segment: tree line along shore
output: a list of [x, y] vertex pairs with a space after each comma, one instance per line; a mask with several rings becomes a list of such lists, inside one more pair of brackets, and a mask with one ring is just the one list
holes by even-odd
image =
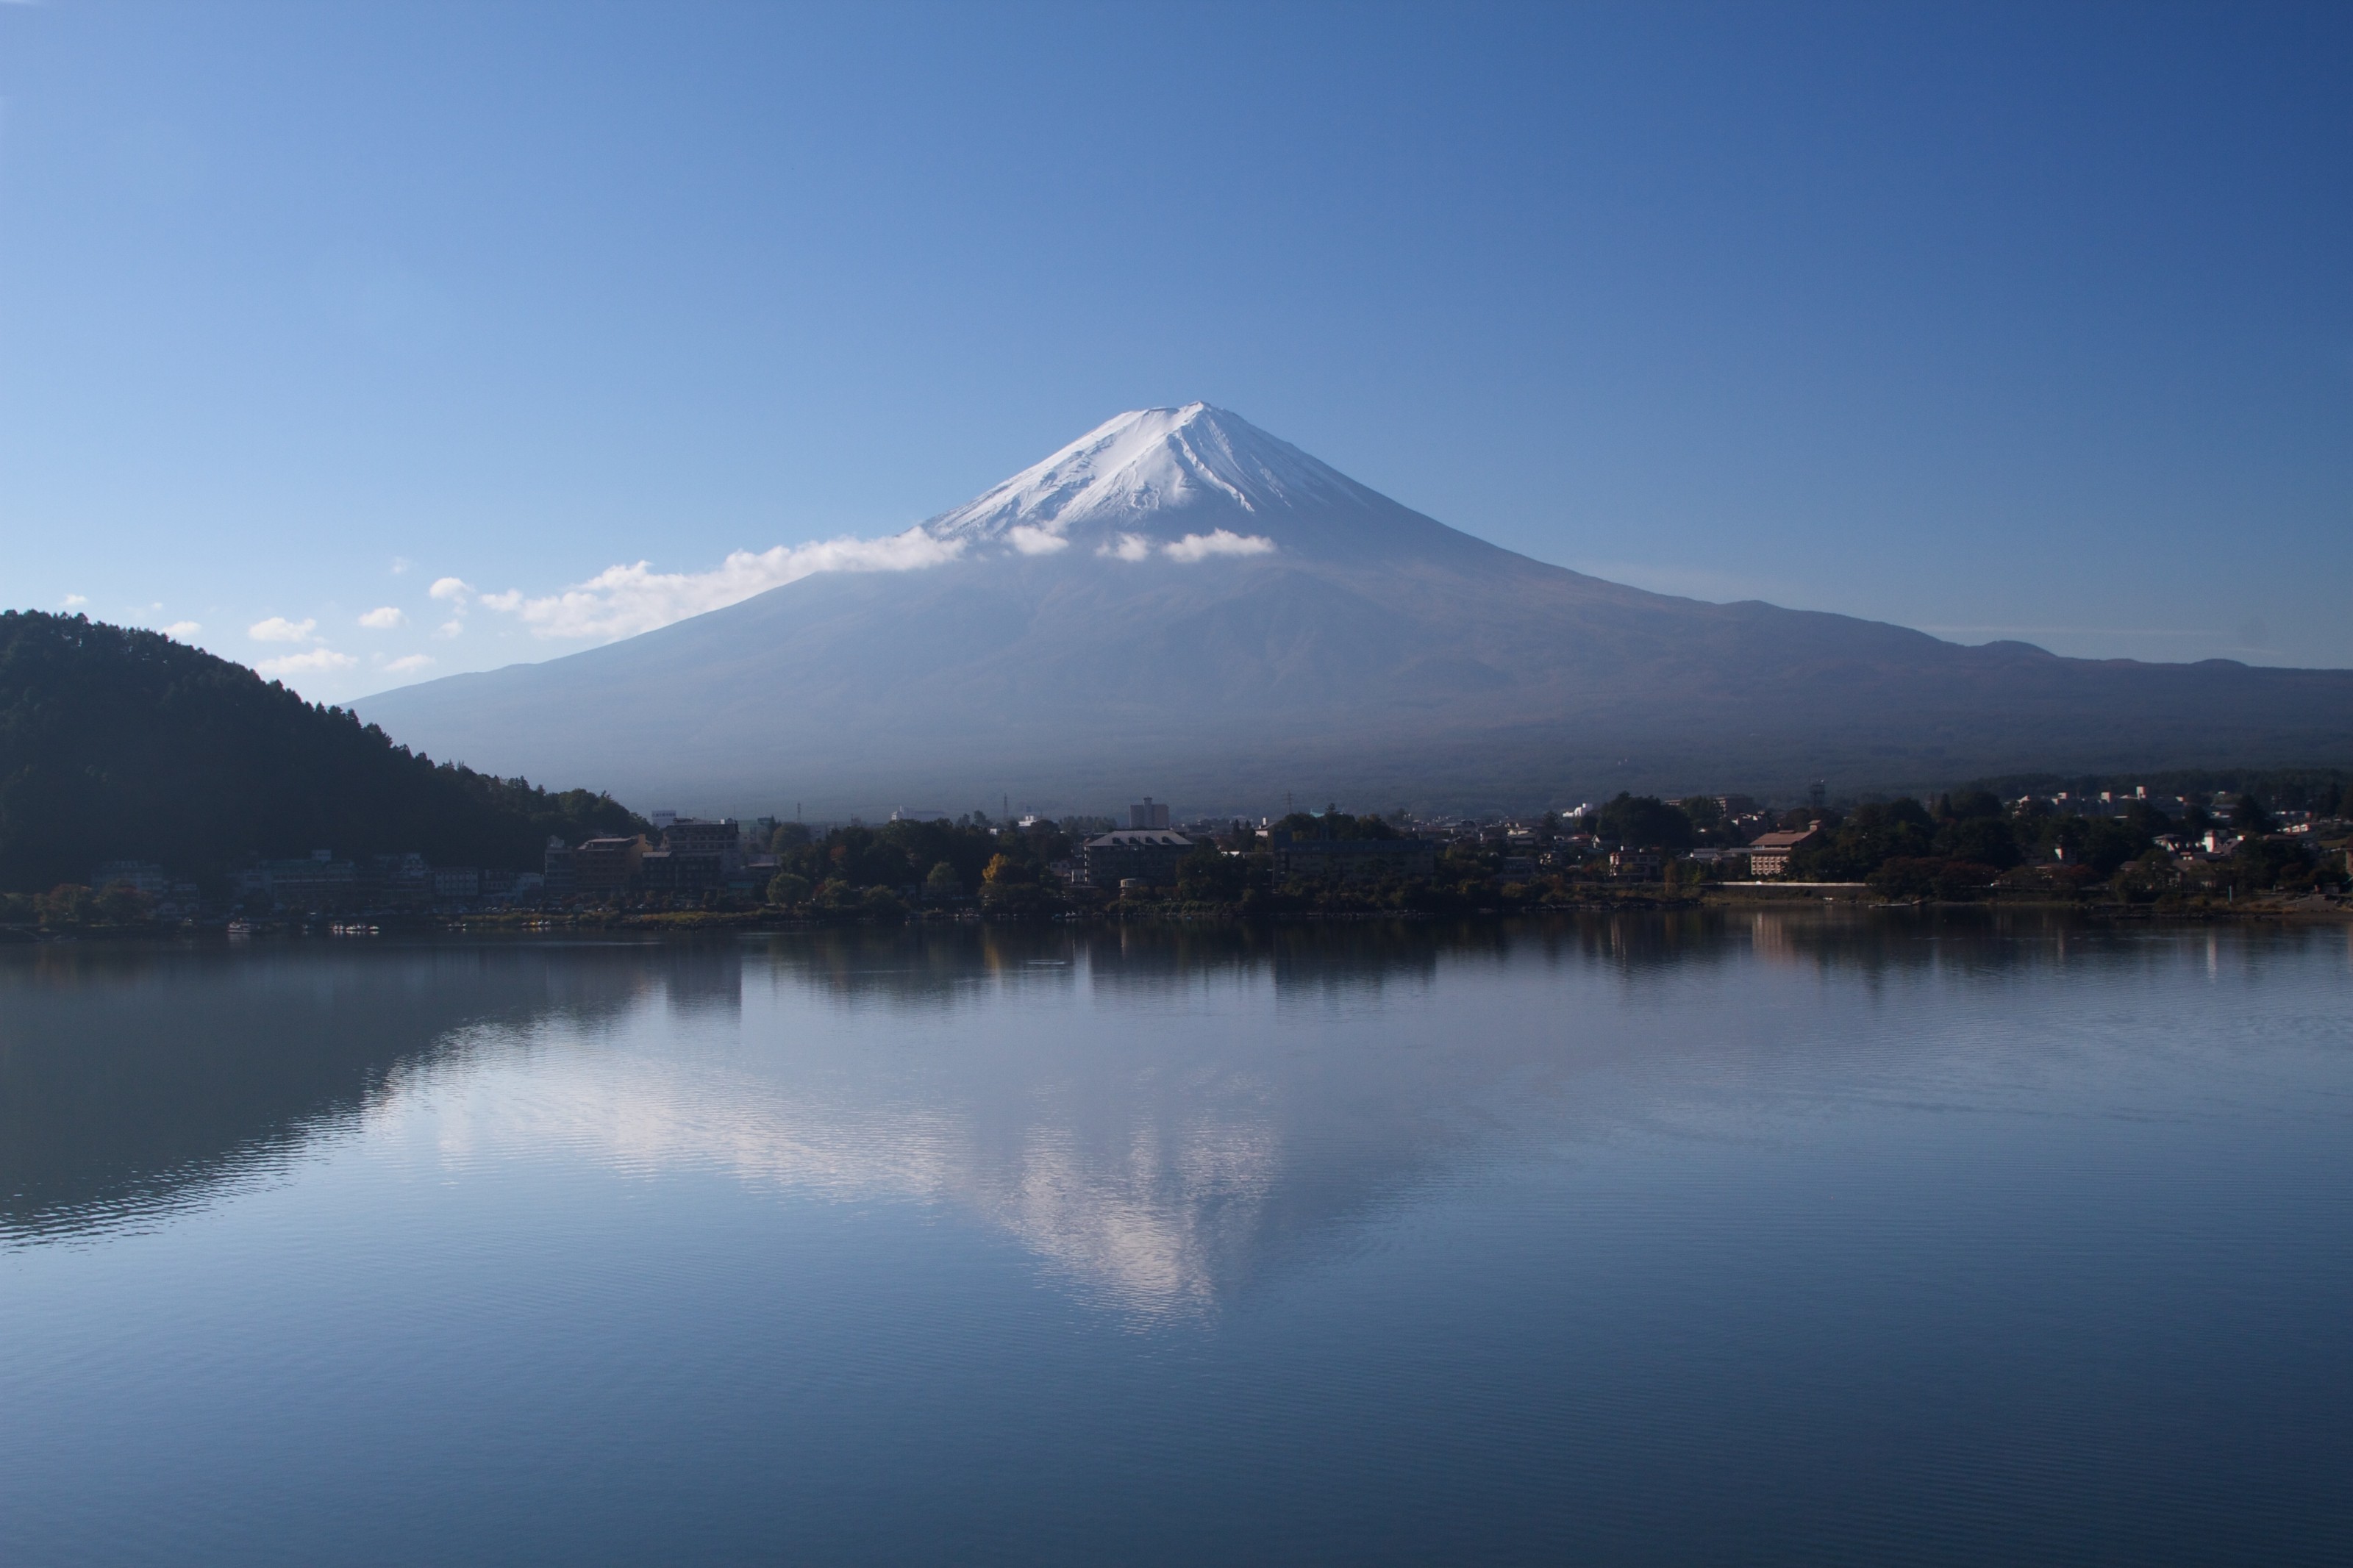
[[[1827, 896], [1858, 901], [2060, 904], [2098, 912], [2205, 917], [2343, 911], [2353, 823], [2305, 807], [2281, 810], [2255, 794], [2179, 796], [2170, 813], [2142, 794], [2099, 802], [1966, 789], [1937, 796], [1728, 813], [1718, 796], [1674, 802], [1627, 795], [1578, 815], [1431, 823], [1397, 813], [1298, 812], [1279, 819], [1185, 825], [1164, 878], [1100, 885], [1088, 875], [1088, 848], [1120, 837], [1102, 819], [992, 821], [982, 812], [952, 820], [766, 826], [744, 846], [750, 876], [693, 892], [629, 889], [396, 910], [309, 910], [254, 900], [213, 922], [251, 931], [294, 925], [353, 933], [416, 926], [525, 927], [557, 922], [653, 928], [1106, 917], [1472, 916]], [[43, 894], [0, 897], [0, 925], [20, 931], [155, 928], [156, 907], [134, 888], [64, 885]], [[1355, 844], [1427, 854], [1427, 869], [1400, 874], [1398, 856], [1365, 858], [1352, 875], [1300, 873], [1287, 847]], [[1776, 872], [1756, 877], [1742, 848], [1772, 844]], [[2304, 797], [2341, 808], [2345, 785], [2331, 779]]]

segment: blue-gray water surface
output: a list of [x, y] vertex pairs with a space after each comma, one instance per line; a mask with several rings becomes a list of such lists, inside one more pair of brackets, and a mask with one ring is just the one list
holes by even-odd
[[2340, 1563], [2353, 1549], [2353, 931], [2096, 929], [2049, 918], [1762, 913], [1484, 924], [860, 931], [695, 942], [300, 941], [237, 947], [0, 949], [0, 1561], [11, 1564], [1596, 1563]]

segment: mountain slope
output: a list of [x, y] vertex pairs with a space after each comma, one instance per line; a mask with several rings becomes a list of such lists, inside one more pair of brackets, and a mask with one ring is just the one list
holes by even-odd
[[797, 800], [824, 815], [1013, 796], [1039, 809], [1097, 808], [1145, 789], [1203, 809], [1261, 807], [1281, 793], [1429, 805], [1534, 804], [1629, 787], [1793, 789], [1813, 775], [1852, 785], [1933, 782], [1998, 769], [2353, 760], [2353, 673], [2071, 660], [2016, 643], [1964, 648], [1903, 627], [1754, 603], [1715, 605], [1646, 593], [1520, 557], [1409, 510], [1226, 412], [1199, 405], [1125, 415], [924, 527], [957, 557], [923, 571], [824, 574], [632, 639], [545, 663], [445, 679], [368, 699], [363, 708], [394, 732], [478, 764], [584, 777], [636, 798], [691, 807], [767, 808]]
[[87, 879], [97, 863], [116, 858], [158, 861], [182, 876], [210, 878], [252, 856], [298, 857], [324, 847], [347, 856], [420, 850], [437, 863], [536, 868], [549, 832], [575, 837], [640, 825], [616, 803], [576, 792], [562, 795], [443, 765], [398, 747], [344, 710], [316, 707], [250, 670], [152, 633], [40, 613], [0, 613], [0, 891], [37, 891]]

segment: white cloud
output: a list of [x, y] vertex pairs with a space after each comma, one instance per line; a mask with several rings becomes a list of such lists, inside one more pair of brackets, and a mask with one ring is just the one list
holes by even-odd
[[61, 608], [70, 609], [85, 605], [90, 602], [86, 595], [69, 593], [61, 601]]
[[1071, 542], [1067, 538], [1045, 529], [1021, 523], [1009, 529], [1006, 536], [1017, 551], [1026, 555], [1050, 554], [1066, 549]]
[[299, 675], [332, 673], [354, 668], [360, 662], [354, 658], [323, 647], [302, 653], [259, 661], [254, 667], [258, 672], [269, 677], [280, 679]]
[[396, 606], [387, 605], [370, 610], [358, 617], [358, 624], [364, 627], [375, 630], [386, 630], [399, 627], [407, 622], [403, 611]]
[[1145, 535], [1132, 533], [1118, 534], [1115, 542], [1107, 542], [1097, 549], [1098, 555], [1113, 557], [1122, 561], [1139, 562], [1146, 559], [1151, 552], [1151, 542]]
[[462, 635], [464, 628], [462, 621], [453, 619], [442, 624], [436, 628], [434, 636], [443, 638], [453, 638]]
[[161, 628], [164, 635], [170, 637], [185, 640], [202, 633], [201, 624], [188, 620], [181, 620]]
[[613, 566], [588, 581], [545, 597], [526, 598], [518, 591], [480, 598], [485, 607], [518, 615], [538, 637], [617, 639], [724, 606], [810, 575], [828, 571], [902, 571], [924, 568], [957, 558], [965, 541], [938, 539], [919, 527], [873, 541], [847, 537], [793, 547], [777, 546], [763, 552], [735, 551], [715, 570], [693, 574], [656, 574], [646, 562]]
[[1165, 546], [1162, 552], [1171, 559], [1182, 563], [1196, 563], [1212, 555], [1250, 556], [1270, 552], [1277, 549], [1274, 542], [1266, 536], [1245, 536], [1221, 528], [1206, 534], [1192, 533]]
[[316, 619], [307, 619], [296, 624], [278, 616], [252, 624], [248, 630], [248, 637], [257, 641], [297, 643], [308, 640], [317, 626]]
[[437, 600], [456, 600], [462, 603], [464, 597], [472, 592], [471, 585], [456, 576], [445, 576], [435, 581], [428, 589], [429, 596]]
[[392, 561], [390, 569], [393, 574], [405, 574], [414, 564], [409, 559], [402, 556], [395, 556]]
[[385, 667], [387, 671], [395, 673], [406, 673], [428, 668], [437, 661], [430, 657], [423, 654], [412, 654], [389, 661]]

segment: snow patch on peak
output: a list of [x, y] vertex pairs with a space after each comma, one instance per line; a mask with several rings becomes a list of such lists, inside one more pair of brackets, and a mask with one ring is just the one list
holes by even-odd
[[[1197, 401], [1183, 407], [1137, 410], [1118, 416], [1039, 463], [924, 525], [934, 537], [978, 542], [1002, 539], [1026, 554], [1057, 550], [1074, 531], [1103, 536], [1101, 552], [1136, 559], [1121, 549], [1126, 538], [1160, 519], [1202, 510], [1240, 513], [1255, 521], [1301, 508], [1377, 502], [1378, 498], [1322, 462], [1228, 412]], [[1197, 561], [1208, 554], [1250, 554], [1275, 548], [1264, 535], [1215, 527], [1170, 541], [1174, 558]]]

